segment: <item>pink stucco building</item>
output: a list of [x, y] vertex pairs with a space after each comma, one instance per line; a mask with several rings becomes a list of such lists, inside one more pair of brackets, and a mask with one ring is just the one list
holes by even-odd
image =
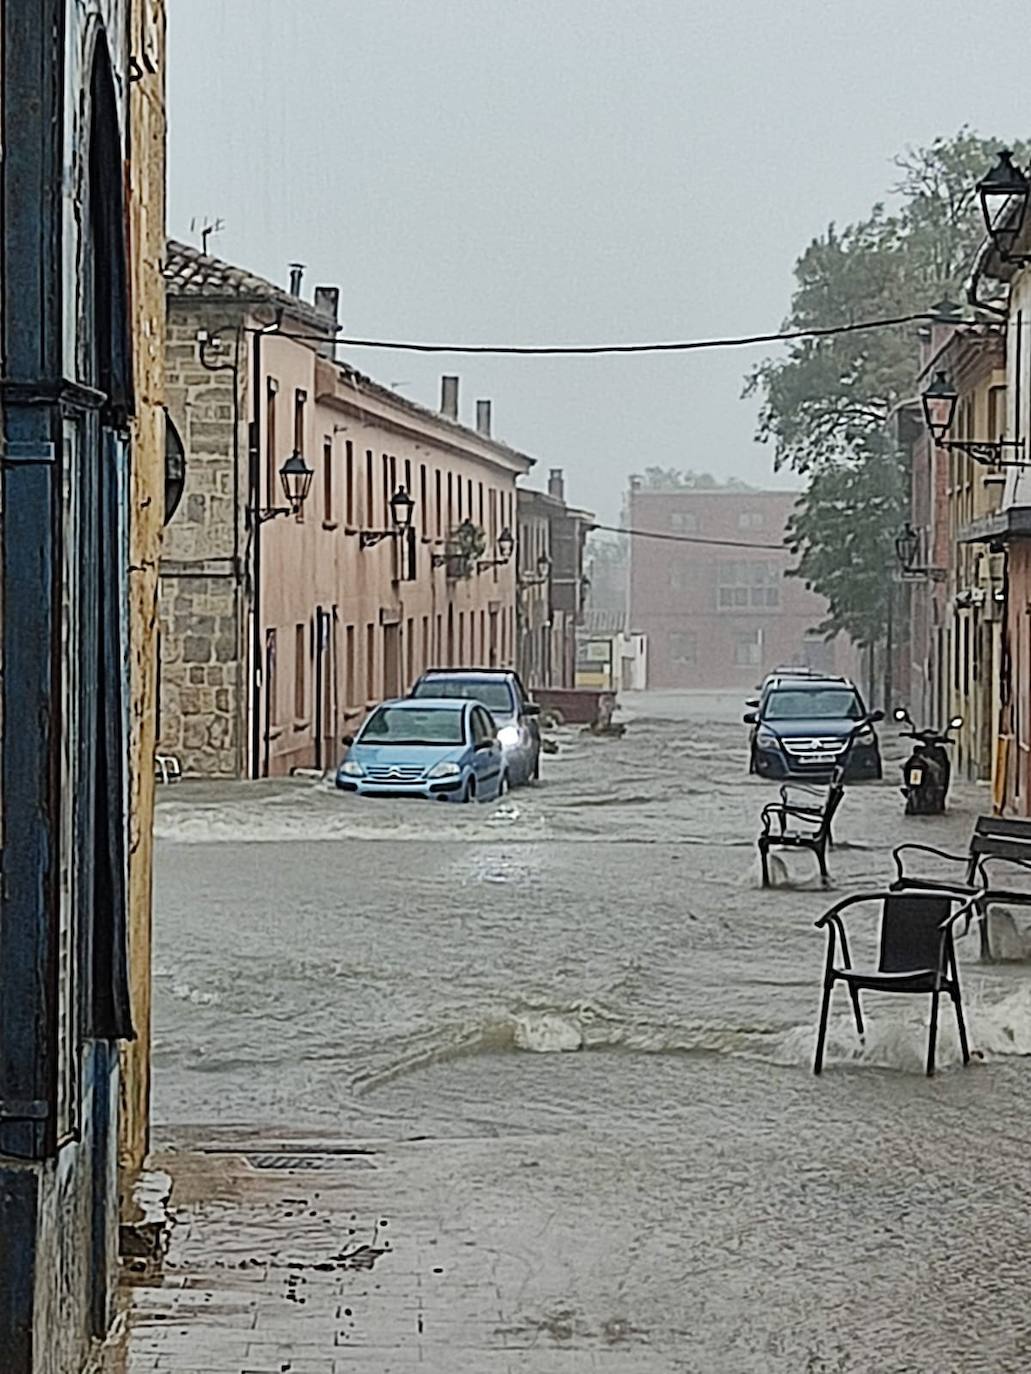
[[[312, 303], [302, 299], [298, 272], [289, 291], [182, 245], [169, 245], [169, 410], [187, 455], [183, 497], [166, 533], [162, 564], [161, 741], [191, 775], [264, 776], [335, 763], [342, 737], [375, 701], [404, 692], [425, 666], [515, 664], [515, 557], [505, 560], [504, 532], [516, 531], [515, 485], [534, 460], [492, 437], [490, 403], [478, 402], [475, 428], [459, 423], [458, 378], [444, 378], [440, 412], [415, 404], [335, 359], [336, 291], [318, 288]], [[310, 492], [299, 514], [270, 514], [285, 505], [279, 468], [296, 451], [313, 471]], [[400, 488], [414, 501], [410, 535], [396, 537], [391, 501]]]

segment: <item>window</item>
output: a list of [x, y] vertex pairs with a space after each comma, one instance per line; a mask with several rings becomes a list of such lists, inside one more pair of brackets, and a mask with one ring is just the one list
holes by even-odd
[[305, 410], [307, 399], [307, 394], [304, 390], [296, 389], [294, 395], [294, 412], [293, 451], [302, 455], [305, 451]]
[[460, 525], [463, 519], [463, 487], [462, 480], [459, 476], [456, 480], [456, 494], [457, 506], [456, 513], [457, 521]]
[[407, 619], [405, 630], [406, 676], [406, 681], [409, 688], [416, 678], [415, 666], [415, 623], [412, 617]]
[[372, 529], [375, 525], [374, 502], [374, 457], [372, 449], [366, 449], [365, 491], [365, 529]]
[[699, 525], [698, 515], [694, 512], [675, 511], [670, 514], [670, 524], [673, 531], [679, 533], [692, 533], [697, 532]]
[[355, 629], [354, 625], [347, 625], [345, 633], [345, 689], [344, 696], [345, 704], [349, 706], [357, 703], [359, 699], [358, 688], [356, 677], [356, 658]]
[[376, 690], [375, 653], [375, 624], [369, 623], [366, 627], [366, 701], [371, 702], [375, 700], [377, 696]]
[[669, 639], [670, 658], [672, 662], [680, 664], [696, 664], [696, 653], [697, 647], [695, 631], [679, 631], [677, 632], [670, 632]]
[[303, 624], [297, 624], [295, 628], [294, 694], [294, 715], [296, 721], [305, 719], [306, 701], [306, 669], [307, 627]]
[[354, 468], [354, 457], [352, 441], [348, 440], [345, 444], [345, 514], [346, 524], [350, 527], [354, 527], [354, 483], [355, 479]]
[[755, 630], [735, 635], [735, 665], [745, 667], [751, 667], [758, 666], [761, 661], [761, 630]]
[[447, 529], [448, 535], [454, 529], [453, 506], [453, 476], [451, 472], [447, 473], [447, 502], [446, 511]]
[[411, 461], [407, 459], [404, 462], [404, 487], [410, 496], [413, 495], [412, 478], [412, 472]]
[[483, 482], [478, 483], [478, 524], [482, 529], [484, 525], [484, 491]]
[[271, 725], [278, 725], [280, 717], [277, 669], [277, 633], [275, 629], [268, 629], [265, 637], [266, 683], [266, 692], [269, 721]]
[[420, 514], [419, 521], [421, 532], [424, 538], [429, 535], [429, 528], [430, 514], [427, 503], [428, 496], [427, 473], [426, 464], [421, 464], [420, 471], [419, 507]]
[[323, 518], [326, 523], [332, 523], [334, 519], [333, 464], [333, 446], [332, 439], [327, 437], [324, 441], [323, 456], [323, 495], [324, 503]]
[[759, 529], [763, 527], [764, 521], [764, 517], [762, 513], [757, 511], [741, 511], [738, 516], [738, 528], [742, 530]]
[[382, 489], [382, 517], [384, 529], [389, 527], [389, 513], [390, 509], [389, 502], [392, 494], [391, 479], [391, 461], [388, 455], [382, 454], [382, 463], [381, 481]]
[[266, 499], [267, 506], [272, 507], [277, 504], [278, 474], [278, 466], [276, 462], [277, 442], [277, 405], [278, 381], [268, 377], [266, 395], [265, 434]]
[[719, 560], [717, 570], [717, 607], [722, 610], [754, 610], [777, 609], [780, 604], [780, 590], [781, 572], [775, 563], [769, 561]]
[[434, 480], [435, 482], [435, 531], [437, 539], [442, 537], [443, 531], [442, 484], [442, 474], [438, 468], [435, 472]]

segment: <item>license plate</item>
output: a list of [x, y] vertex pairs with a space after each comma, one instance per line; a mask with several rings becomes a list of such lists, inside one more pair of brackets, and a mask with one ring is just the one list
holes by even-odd
[[908, 776], [908, 784], [913, 787], [918, 787], [922, 782], [922, 770], [918, 769], [910, 769]]
[[830, 764], [834, 762], [832, 757], [820, 754], [806, 754], [799, 756], [799, 762], [803, 764], [820, 764], [825, 763]]

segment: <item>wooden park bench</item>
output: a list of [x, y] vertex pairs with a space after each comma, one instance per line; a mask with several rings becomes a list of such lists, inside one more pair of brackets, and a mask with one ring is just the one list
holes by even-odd
[[[774, 848], [808, 850], [816, 856], [821, 878], [825, 886], [830, 884], [825, 852], [832, 843], [832, 824], [845, 792], [842, 773], [839, 769], [826, 791], [799, 784], [786, 784], [780, 788], [781, 801], [764, 805], [761, 815], [763, 829], [757, 841], [761, 864], [763, 888], [771, 886], [769, 866], [769, 851]], [[793, 792], [814, 799], [810, 801], [794, 800]]]
[[[892, 852], [897, 875], [892, 884], [892, 890], [956, 891], [960, 888], [977, 897], [981, 958], [991, 959], [988, 922], [989, 909], [992, 904], [1031, 907], [1031, 885], [1025, 888], [1008, 886], [1005, 881], [1005, 867], [1001, 874], [997, 866], [1002, 865], [1031, 877], [1031, 821], [984, 815], [977, 818], [967, 854], [955, 854], [917, 843], [902, 844]], [[928, 855], [963, 867], [963, 878], [952, 880], [906, 872], [906, 857], [916, 854]]]

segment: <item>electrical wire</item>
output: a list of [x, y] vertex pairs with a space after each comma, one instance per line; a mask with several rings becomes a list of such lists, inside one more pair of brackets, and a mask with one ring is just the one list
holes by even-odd
[[620, 527], [592, 522], [589, 528], [591, 532], [598, 530], [636, 537], [672, 542], [745, 549], [774, 550], [781, 552], [789, 552], [788, 546], [784, 544], [760, 543], [718, 539]]
[[[531, 356], [584, 356], [687, 352], [785, 342], [799, 339], [838, 336], [920, 322], [933, 322], [941, 318], [932, 311], [923, 311], [833, 326], [792, 329], [779, 332], [682, 341], [580, 345], [558, 345], [452, 344], [342, 337], [332, 341], [345, 347], [428, 353], [482, 354]], [[324, 335], [289, 335], [298, 340], [326, 341]]]

